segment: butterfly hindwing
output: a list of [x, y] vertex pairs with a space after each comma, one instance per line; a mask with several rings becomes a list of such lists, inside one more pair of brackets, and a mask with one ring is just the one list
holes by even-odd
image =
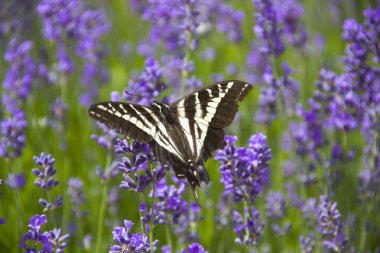
[[213, 84], [207, 88], [201, 89], [171, 104], [170, 108], [178, 114], [179, 122], [186, 132], [191, 132], [187, 135], [189, 142], [193, 146], [192, 150], [196, 150], [196, 156], [198, 161], [204, 161], [209, 158], [214, 150], [225, 146], [223, 128], [227, 127], [233, 120], [238, 109], [238, 102], [242, 100], [249, 92], [253, 86], [241, 81], [224, 81]]

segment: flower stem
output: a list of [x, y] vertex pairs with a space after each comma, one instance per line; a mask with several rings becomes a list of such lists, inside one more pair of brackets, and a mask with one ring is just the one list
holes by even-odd
[[[20, 193], [18, 189], [13, 189], [15, 196], [16, 206], [16, 210], [18, 214], [18, 217], [22, 217], [22, 204], [20, 196]], [[19, 238], [21, 237], [22, 225], [19, 219], [17, 223], [18, 224], [17, 229], [17, 238]], [[8, 159], [6, 159], [6, 164], [9, 165], [10, 170], [15, 176], [16, 174], [15, 166], [13, 166], [11, 165], [11, 161]]]
[[154, 170], [152, 167], [152, 165], [150, 165], [151, 169], [151, 172], [153, 176], [152, 191], [152, 206], [151, 211], [152, 211], [151, 215], [150, 226], [149, 236], [150, 242], [150, 252], [153, 253], [154, 251], [153, 238], [154, 220], [154, 214], [155, 192], [156, 184], [154, 176]]
[[[108, 182], [104, 181], [102, 187], [102, 192], [100, 205], [98, 219], [97, 235], [96, 248], [95, 252], [98, 253], [101, 251], [101, 246], [103, 231], [104, 223], [104, 219], [106, 207], [106, 203], [108, 188]], [[108, 166], [110, 159], [110, 154], [107, 154], [106, 168], [108, 168]]]
[[[54, 210], [53, 210], [49, 213], [51, 213], [53, 220], [54, 227], [57, 227], [57, 223]], [[47, 196], [49, 203], [53, 203], [53, 198], [52, 200], [51, 192], [49, 191], [47, 191]]]

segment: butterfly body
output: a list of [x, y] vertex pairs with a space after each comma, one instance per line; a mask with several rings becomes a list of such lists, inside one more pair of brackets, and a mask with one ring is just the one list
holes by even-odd
[[203, 182], [207, 184], [211, 181], [204, 164], [211, 156], [214, 151], [225, 146], [224, 135], [224, 128], [230, 124], [234, 118], [238, 108], [237, 103], [243, 99], [253, 87], [245, 82], [233, 80], [235, 81], [223, 81], [192, 93], [187, 96], [168, 105], [154, 101], [151, 106], [144, 106], [120, 102], [103, 102], [92, 105], [89, 110], [89, 115], [126, 136], [142, 143], [149, 144], [154, 154], [163, 165], [170, 164], [177, 177], [181, 179], [187, 179], [196, 197], [195, 188]]

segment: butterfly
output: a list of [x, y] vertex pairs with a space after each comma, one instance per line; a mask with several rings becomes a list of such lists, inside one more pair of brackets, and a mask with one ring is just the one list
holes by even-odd
[[228, 80], [215, 83], [208, 87], [196, 91], [170, 104], [161, 103], [154, 101], [151, 106], [144, 106], [130, 103], [109, 101], [93, 104], [89, 109], [89, 116], [124, 135], [141, 143], [149, 144], [153, 153], [163, 165], [170, 164], [178, 179], [186, 179], [191, 187], [193, 194], [198, 201], [198, 198], [195, 188], [200, 187], [201, 183], [209, 184], [210, 178], [204, 164], [212, 155], [215, 150], [222, 148], [226, 145], [224, 138], [224, 128], [231, 124], [238, 110], [238, 102], [244, 99], [251, 90], [253, 86], [243, 81], [233, 80]]

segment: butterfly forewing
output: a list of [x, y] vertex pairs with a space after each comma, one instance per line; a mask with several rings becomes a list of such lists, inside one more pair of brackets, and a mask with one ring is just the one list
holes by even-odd
[[143, 143], [149, 143], [152, 139], [152, 128], [156, 126], [157, 123], [150, 119], [156, 113], [150, 108], [143, 106], [125, 103], [117, 102], [102, 102], [92, 105], [89, 110], [89, 115], [93, 118], [122, 134], [128, 137], [136, 140]]

